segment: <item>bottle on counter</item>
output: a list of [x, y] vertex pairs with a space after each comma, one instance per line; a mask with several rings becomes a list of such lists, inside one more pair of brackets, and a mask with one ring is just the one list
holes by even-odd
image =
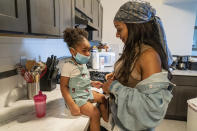
[[99, 54], [98, 50], [96, 46], [93, 46], [92, 55], [91, 59], [92, 58], [91, 60], [93, 70], [94, 69], [99, 69]]
[[104, 65], [105, 57], [101, 56], [99, 58], [99, 65], [100, 69], [104, 69]]

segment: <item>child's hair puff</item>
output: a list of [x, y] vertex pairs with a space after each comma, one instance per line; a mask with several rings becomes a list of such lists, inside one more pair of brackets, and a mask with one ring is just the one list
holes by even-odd
[[84, 38], [88, 39], [88, 32], [83, 29], [77, 28], [66, 28], [64, 32], [64, 40], [67, 44], [70, 48], [71, 47], [75, 48], [75, 45], [84, 40]]

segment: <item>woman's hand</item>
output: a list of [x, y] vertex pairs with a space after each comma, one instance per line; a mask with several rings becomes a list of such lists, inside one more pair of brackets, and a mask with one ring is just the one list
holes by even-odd
[[[114, 79], [114, 75], [110, 75], [112, 76], [108, 77], [107, 81], [104, 83], [102, 88], [105, 93], [108, 94], [110, 93], [109, 89], [111, 85], [111, 83], [112, 83]], [[111, 73], [110, 72], [110, 74], [111, 74]]]
[[99, 81], [92, 81], [91, 84], [93, 87], [100, 88], [103, 86], [103, 83]]
[[106, 74], [105, 79], [108, 80], [112, 78], [114, 78], [114, 73], [112, 72], [113, 73]]
[[72, 104], [69, 108], [71, 113], [73, 116], [77, 116], [81, 115], [79, 106], [76, 104]]

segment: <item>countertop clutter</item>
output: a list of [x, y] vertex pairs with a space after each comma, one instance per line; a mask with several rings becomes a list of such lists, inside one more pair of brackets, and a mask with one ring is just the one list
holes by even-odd
[[47, 95], [46, 116], [42, 118], [37, 118], [36, 115], [34, 104], [33, 100], [22, 100], [18, 101], [9, 107], [5, 108], [7, 109], [0, 110], [0, 131], [36, 131], [34, 130], [41, 131], [82, 131], [87, 130], [87, 129], [89, 125], [89, 118], [85, 116], [72, 116], [67, 112], [69, 112], [67, 108], [66, 108], [60, 91], [60, 87], [57, 83], [57, 88], [50, 92], [42, 92]]

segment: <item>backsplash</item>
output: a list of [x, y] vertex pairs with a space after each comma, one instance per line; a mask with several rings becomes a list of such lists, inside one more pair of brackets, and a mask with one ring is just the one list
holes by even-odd
[[24, 56], [32, 58], [36, 58], [38, 59], [39, 54], [44, 62], [45, 60], [46, 62], [46, 58], [52, 54], [56, 55], [57, 57], [68, 56], [70, 55], [69, 51], [66, 44], [63, 40], [64, 39], [48, 39], [30, 38], [11, 37], [0, 37], [0, 66], [3, 65], [13, 65], [18, 62], [19, 62], [21, 56]]
[[0, 86], [1, 90], [0, 95], [0, 110], [3, 107], [7, 107], [9, 106], [16, 101], [25, 97], [27, 93], [25, 86], [26, 83], [25, 82], [21, 76], [17, 75], [9, 77], [8, 78], [0, 79]]
[[[25, 56], [28, 58], [36, 58], [37, 61], [39, 56], [40, 56], [42, 61], [45, 62], [48, 56], [49, 56], [53, 54], [57, 56], [57, 58], [59, 57], [66, 56], [70, 56], [70, 53], [65, 42], [61, 39], [49, 39], [31, 38], [11, 37], [2, 37], [4, 36], [0, 37], [0, 72], [9, 71], [9, 70], [13, 70], [15, 65], [16, 64], [20, 62], [20, 58], [21, 56]], [[7, 106], [10, 106], [12, 102], [22, 98], [22, 97], [26, 96], [26, 88], [24, 79], [18, 75], [17, 75], [6, 78], [0, 79], [0, 91], [1, 89], [0, 96], [0, 109]]]

